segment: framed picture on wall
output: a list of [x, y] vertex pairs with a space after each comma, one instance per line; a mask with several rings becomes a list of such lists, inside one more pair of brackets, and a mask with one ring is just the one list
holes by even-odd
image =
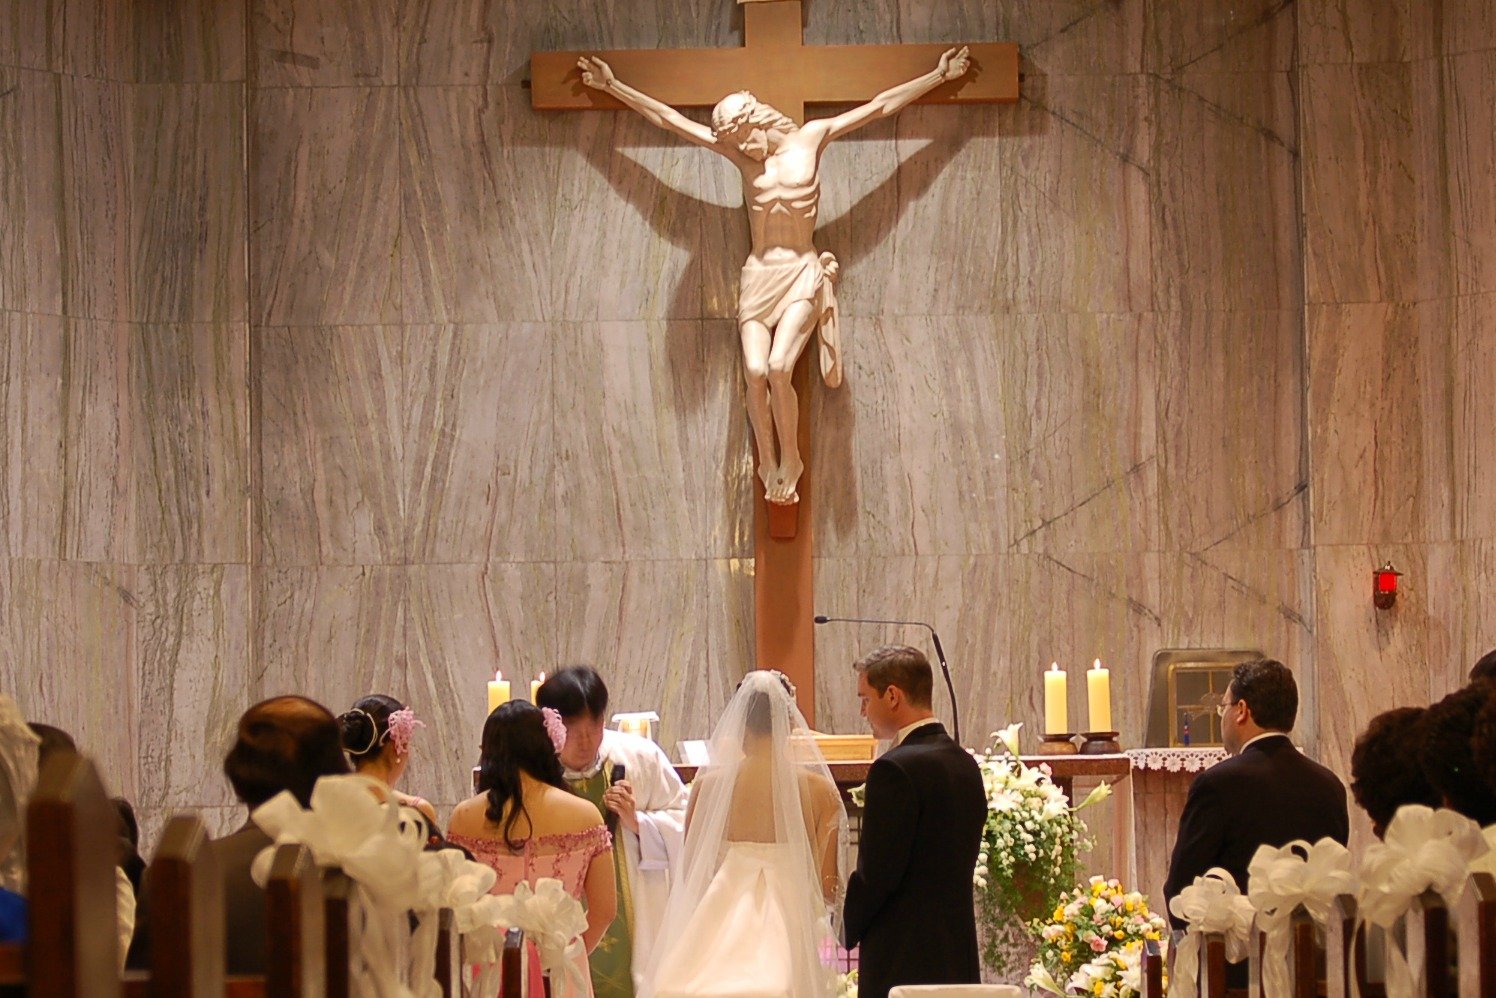
[[1241, 662], [1263, 657], [1257, 650], [1229, 649], [1163, 649], [1153, 655], [1146, 743], [1148, 747], [1215, 746], [1222, 745], [1220, 719], [1216, 709], [1228, 687], [1234, 667]]

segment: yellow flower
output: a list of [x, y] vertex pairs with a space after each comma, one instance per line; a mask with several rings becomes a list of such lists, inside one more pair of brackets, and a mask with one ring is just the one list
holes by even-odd
[[1145, 940], [1158, 941], [1160, 937], [1159, 932], [1151, 930], [1144, 933]]
[[1054, 921], [1059, 922], [1064, 921], [1064, 906], [1057, 906], [1054, 913], [1053, 918]]
[[1093, 986], [1093, 993], [1098, 996], [1103, 995], [1106, 988], [1106, 982], [1098, 979]]
[[1061, 950], [1061, 960], [1067, 963], [1072, 959], [1072, 952], [1068, 949]]
[[1114, 936], [1117, 940], [1121, 940], [1125, 938], [1125, 933], [1119, 929], [1114, 932]]

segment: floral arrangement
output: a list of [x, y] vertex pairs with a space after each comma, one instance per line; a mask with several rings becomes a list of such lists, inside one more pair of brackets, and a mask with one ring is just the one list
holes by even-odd
[[858, 971], [854, 969], [844, 974], [838, 975], [837, 980], [837, 998], [858, 998]]
[[1025, 983], [1062, 996], [1080, 994], [1102, 998], [1130, 998], [1141, 993], [1141, 955], [1145, 941], [1161, 939], [1168, 928], [1162, 918], [1150, 912], [1145, 897], [1139, 893], [1124, 891], [1118, 880], [1094, 876], [1085, 884], [1063, 894], [1048, 919], [1035, 920], [1031, 926], [1039, 940], [1038, 954]]
[[1015, 724], [994, 733], [991, 749], [977, 758], [987, 795], [988, 813], [974, 877], [979, 921], [983, 930], [983, 962], [995, 975], [1007, 972], [1012, 938], [1009, 932], [1015, 915], [1025, 924], [1056, 908], [1062, 895], [1076, 882], [1077, 855], [1092, 844], [1078, 811], [1109, 796], [1111, 787], [1102, 782], [1078, 807], [1071, 807], [1067, 795], [1053, 782], [1048, 765], [1031, 767], [1020, 758], [1018, 737], [1022, 724]]

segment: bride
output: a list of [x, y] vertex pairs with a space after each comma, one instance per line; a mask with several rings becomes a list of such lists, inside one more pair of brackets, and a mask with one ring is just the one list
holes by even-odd
[[838, 937], [832, 924], [845, 885], [847, 828], [845, 812], [826, 765], [794, 702], [792, 685], [780, 672], [754, 671], [745, 678], [728, 705], [709, 744], [710, 760], [696, 779], [686, 817], [684, 857], [671, 894], [643, 998], [821, 998], [835, 993], [835, 973], [820, 960]]

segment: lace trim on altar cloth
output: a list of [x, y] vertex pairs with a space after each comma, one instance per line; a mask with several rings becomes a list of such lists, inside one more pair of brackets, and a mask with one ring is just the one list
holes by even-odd
[[1227, 754], [1224, 748], [1219, 746], [1201, 746], [1196, 747], [1144, 748], [1125, 751], [1135, 769], [1149, 771], [1188, 772], [1199, 772], [1225, 759]]

